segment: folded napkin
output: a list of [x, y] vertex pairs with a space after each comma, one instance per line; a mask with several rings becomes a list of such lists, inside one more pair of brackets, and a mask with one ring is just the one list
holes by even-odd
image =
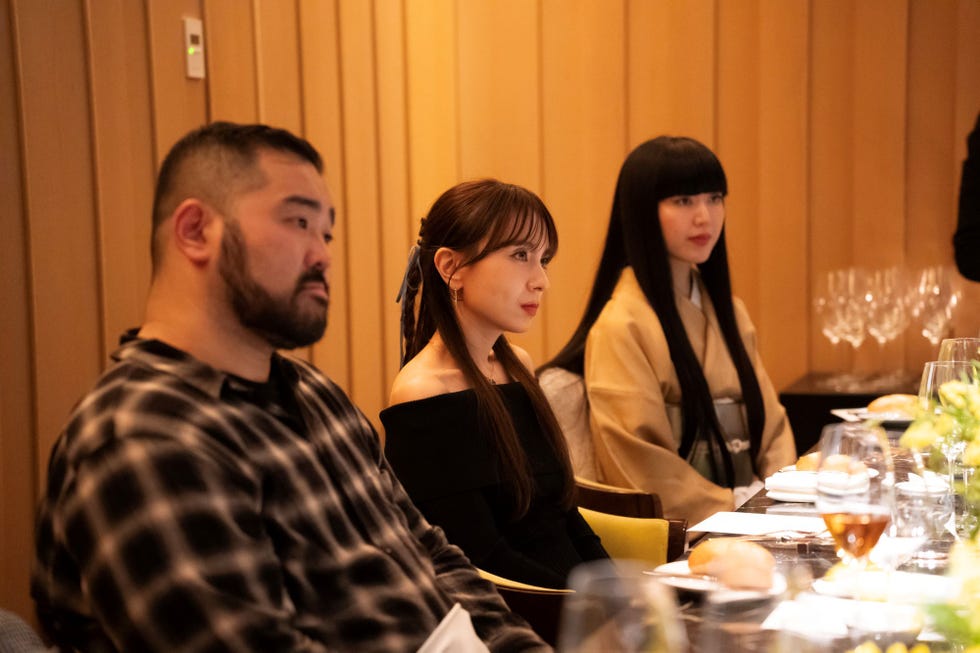
[[792, 497], [788, 500], [802, 501], [814, 501], [816, 496], [816, 472], [808, 471], [780, 471], [765, 479], [765, 488], [770, 495], [781, 495]]
[[688, 532], [705, 532], [741, 535], [762, 535], [780, 532], [819, 533], [826, 531], [826, 525], [821, 517], [781, 515], [772, 514], [733, 512], [719, 512], [688, 528]]

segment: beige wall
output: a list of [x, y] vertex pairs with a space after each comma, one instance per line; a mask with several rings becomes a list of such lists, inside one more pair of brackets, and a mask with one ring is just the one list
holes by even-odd
[[[519, 339], [539, 362], [557, 350], [578, 319], [599, 252], [618, 166], [631, 147], [660, 132], [693, 135], [717, 150], [730, 175], [729, 226], [735, 287], [754, 315], [769, 372], [781, 388], [806, 371], [879, 364], [870, 343], [857, 356], [832, 350], [813, 323], [809, 289], [818, 272], [850, 263], [872, 266], [950, 262], [956, 191], [965, 138], [980, 106], [980, 2], [969, 0], [196, 0], [0, 0], [0, 218], [0, 325], [0, 604], [26, 614], [32, 511], [50, 447], [70, 407], [96, 377], [122, 328], [139, 323], [148, 276], [149, 206], [155, 167], [176, 137], [209, 119], [262, 120], [301, 132], [323, 151], [339, 214], [330, 327], [326, 339], [306, 354], [343, 385], [374, 419], [397, 367], [397, 308], [393, 300], [419, 219], [440, 191], [461, 179], [491, 174], [541, 193], [560, 225], [561, 249], [552, 269], [552, 290], [534, 329]], [[181, 16], [204, 19], [208, 75], [205, 81], [184, 79]], [[910, 336], [886, 350], [889, 360], [915, 367], [931, 355], [922, 338]], [[957, 330], [973, 334], [980, 323], [977, 286], [968, 288]]]

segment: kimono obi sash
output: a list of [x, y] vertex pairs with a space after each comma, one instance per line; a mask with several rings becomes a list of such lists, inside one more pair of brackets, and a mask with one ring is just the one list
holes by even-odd
[[[751, 485], [754, 478], [747, 418], [744, 402], [730, 398], [720, 398], [714, 400], [715, 411], [727, 448], [731, 455], [735, 472], [734, 487]], [[688, 456], [687, 462], [707, 479], [720, 485], [729, 486], [713, 472], [710, 455], [711, 447], [718, 446], [705, 434], [700, 433]], [[682, 413], [680, 404], [665, 403], [667, 416], [671, 426], [675, 442], [680, 446], [682, 435]]]

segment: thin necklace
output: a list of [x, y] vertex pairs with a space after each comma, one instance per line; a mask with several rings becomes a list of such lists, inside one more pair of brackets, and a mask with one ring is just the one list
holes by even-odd
[[489, 374], [486, 376], [491, 385], [496, 385], [496, 382], [494, 378], [493, 373], [494, 362], [495, 358], [492, 351], [488, 356], [487, 360], [489, 364]]

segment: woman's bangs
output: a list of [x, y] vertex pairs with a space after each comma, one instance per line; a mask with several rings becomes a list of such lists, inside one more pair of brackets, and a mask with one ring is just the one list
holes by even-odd
[[498, 222], [491, 234], [484, 250], [487, 253], [516, 244], [525, 244], [534, 249], [546, 245], [547, 255], [553, 255], [557, 248], [557, 232], [553, 221], [547, 211], [529, 206], [525, 206], [517, 209], [512, 213], [512, 217], [508, 220]]
[[710, 152], [697, 152], [692, 156], [684, 156], [679, 154], [671, 160], [670, 165], [664, 166], [659, 175], [657, 196], [661, 199], [681, 195], [692, 195], [709, 192], [720, 192], [727, 195], [727, 181], [720, 163]]

